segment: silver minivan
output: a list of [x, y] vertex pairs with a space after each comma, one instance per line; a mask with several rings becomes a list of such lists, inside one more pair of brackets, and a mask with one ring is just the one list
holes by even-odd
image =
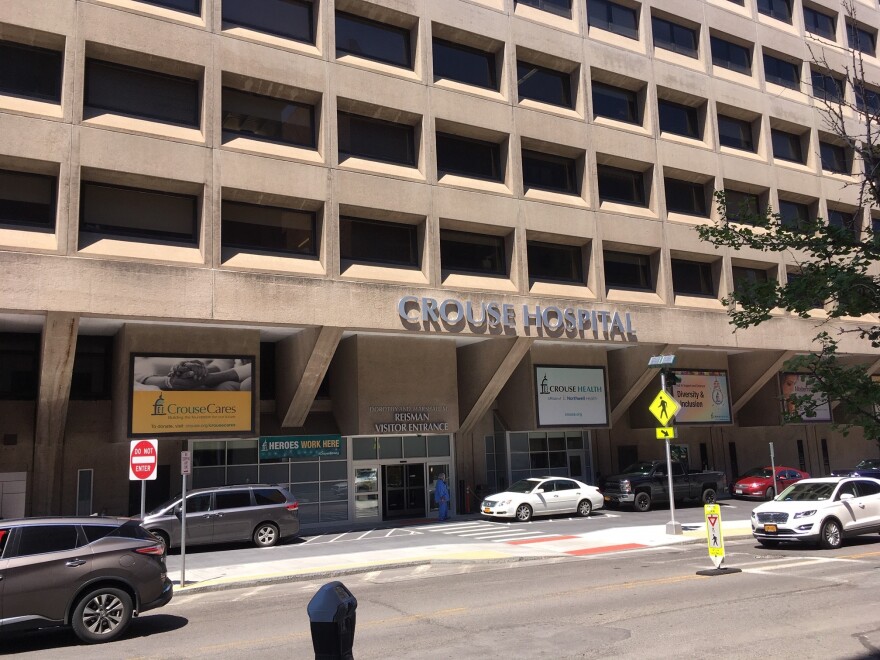
[[[256, 546], [265, 548], [274, 546], [282, 539], [296, 535], [299, 531], [298, 502], [290, 492], [281, 486], [258, 484], [243, 485], [196, 489], [186, 494], [186, 544], [191, 545], [245, 541], [251, 540]], [[143, 527], [163, 539], [168, 547], [180, 547], [182, 511], [182, 500], [179, 496], [149, 512], [144, 518]]]

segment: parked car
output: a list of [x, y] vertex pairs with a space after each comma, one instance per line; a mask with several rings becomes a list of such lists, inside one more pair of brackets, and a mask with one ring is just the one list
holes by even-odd
[[859, 476], [875, 478], [880, 478], [880, 459], [864, 459], [857, 464], [854, 468], [848, 468], [836, 469], [831, 472], [831, 476], [846, 476], [857, 477]]
[[737, 480], [729, 492], [733, 498], [752, 498], [772, 500], [777, 492], [780, 492], [793, 483], [811, 476], [807, 473], [796, 469], [783, 466], [775, 466], [776, 481], [775, 485], [773, 476], [774, 472], [773, 467], [755, 468], [748, 471]]
[[[244, 541], [251, 540], [256, 546], [264, 548], [274, 546], [282, 539], [296, 535], [300, 529], [297, 500], [289, 491], [280, 486], [260, 484], [243, 485], [196, 489], [186, 494], [186, 544], [191, 545]], [[182, 501], [179, 496], [149, 512], [144, 518], [143, 523], [148, 530], [161, 538], [170, 547], [179, 547], [181, 537]]]
[[[637, 511], [644, 512], [649, 511], [654, 503], [669, 503], [669, 484], [666, 460], [638, 462], [627, 467], [622, 474], [607, 477], [604, 481], [602, 490], [606, 504], [612, 507], [616, 507], [622, 504], [631, 504]], [[696, 499], [706, 504], [715, 503], [717, 493], [726, 491], [727, 485], [726, 474], [717, 471], [697, 472], [690, 472], [684, 463], [674, 459], [671, 463], [674, 499], [680, 501], [687, 499]]]
[[164, 543], [146, 530], [139, 521], [126, 518], [92, 517], [57, 517], [0, 520], [0, 640], [11, 632], [69, 625], [78, 637], [85, 643], [107, 642], [116, 639], [126, 631], [132, 617], [166, 604], [172, 599], [173, 587], [166, 573]]
[[784, 541], [812, 543], [827, 549], [839, 548], [845, 537], [880, 532], [880, 480], [869, 478], [827, 477], [804, 479], [790, 486], [772, 501], [761, 504], [752, 511], [751, 520], [753, 535], [762, 545], [772, 547]]
[[526, 478], [513, 484], [504, 492], [491, 495], [485, 498], [481, 505], [481, 511], [484, 516], [514, 518], [522, 522], [527, 522], [535, 515], [547, 515], [561, 513], [576, 513], [583, 517], [589, 516], [593, 510], [602, 508], [604, 503], [602, 495], [596, 487], [569, 478], [557, 477]]

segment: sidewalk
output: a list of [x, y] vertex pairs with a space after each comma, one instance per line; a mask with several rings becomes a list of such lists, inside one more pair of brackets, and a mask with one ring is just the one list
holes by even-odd
[[[706, 529], [704, 524], [682, 524], [683, 535], [667, 535], [664, 524], [613, 528], [573, 535], [551, 535], [538, 538], [495, 542], [479, 542], [411, 547], [292, 558], [187, 569], [185, 587], [179, 585], [180, 569], [168, 568], [178, 594], [234, 588], [251, 585], [291, 581], [334, 578], [352, 574], [424, 565], [456, 563], [512, 563], [526, 561], [557, 560], [616, 552], [633, 552], [670, 545], [706, 543]], [[722, 530], [725, 539], [752, 535], [750, 520], [725, 520]], [[466, 526], [479, 519], [479, 513], [456, 517], [451, 524], [428, 520], [422, 530], [438, 525], [451, 529], [456, 525]]]

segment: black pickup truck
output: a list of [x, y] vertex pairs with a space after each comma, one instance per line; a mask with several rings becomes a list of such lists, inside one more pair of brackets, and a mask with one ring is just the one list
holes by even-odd
[[[624, 504], [631, 505], [639, 512], [649, 511], [654, 503], [669, 503], [669, 494], [667, 464], [665, 460], [639, 462], [627, 467], [624, 473], [607, 477], [601, 489], [607, 506], [612, 508]], [[684, 464], [678, 461], [671, 461], [674, 498], [676, 502], [694, 498], [705, 504], [715, 502], [717, 493], [727, 491], [727, 476], [721, 472], [689, 472]]]

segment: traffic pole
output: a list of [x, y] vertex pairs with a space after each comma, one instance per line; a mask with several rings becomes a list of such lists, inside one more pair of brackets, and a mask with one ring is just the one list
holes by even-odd
[[145, 515], [145, 508], [146, 486], [146, 480], [141, 480], [142, 487], [141, 488], [141, 498], [140, 517], [143, 522]]
[[[667, 468], [668, 489], [670, 513], [670, 520], [666, 526], [666, 534], [681, 535], [682, 531], [681, 525], [675, 521], [675, 513], [674, 492], [672, 472], [671, 447], [670, 439], [667, 437], [665, 441]], [[661, 368], [661, 389], [666, 394], [666, 370]]]
[[180, 586], [185, 587], [186, 544], [185, 546], [186, 532], [186, 488], [187, 474], [182, 474], [182, 483], [181, 534], [181, 571]]

